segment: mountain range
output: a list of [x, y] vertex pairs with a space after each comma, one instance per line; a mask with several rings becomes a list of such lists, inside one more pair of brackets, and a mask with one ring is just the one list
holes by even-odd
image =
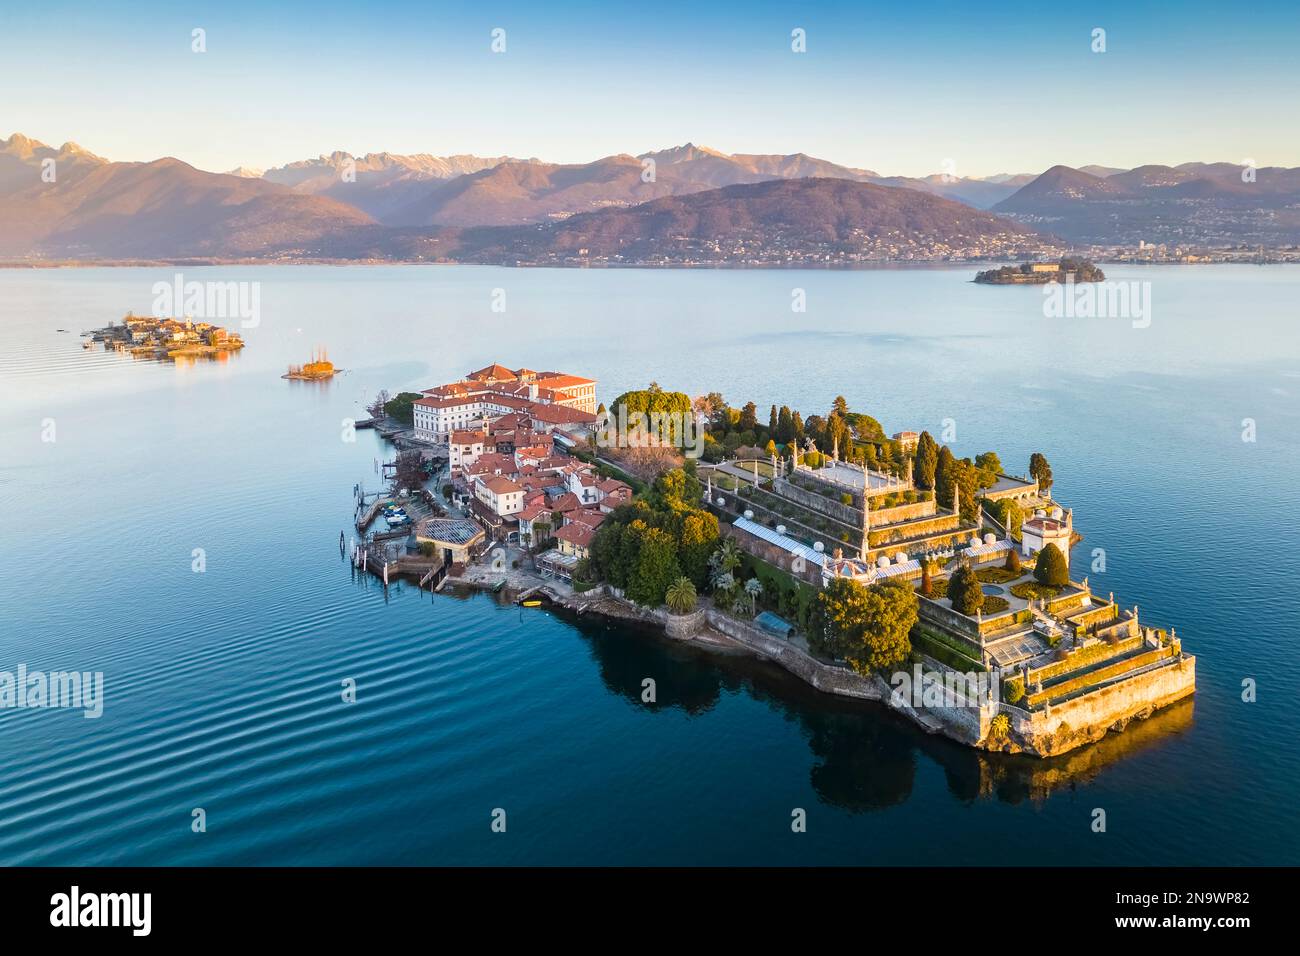
[[[996, 233], [1009, 242], [1037, 233], [1092, 244], [1146, 241], [1282, 244], [1300, 242], [1300, 169], [1261, 168], [1246, 182], [1239, 165], [1194, 163], [1175, 166], [1052, 168], [1041, 174], [1011, 173], [984, 178], [887, 176], [801, 154], [729, 154], [693, 144], [638, 155], [620, 154], [581, 164], [554, 164], [534, 158], [335, 153], [266, 170], [241, 167], [226, 174], [205, 172], [171, 157], [143, 163], [112, 162], [69, 142], [57, 149], [16, 134], [0, 142], [0, 257], [12, 259], [251, 258], [374, 254], [398, 258], [448, 255], [550, 260], [582, 247], [623, 259], [633, 250], [662, 254], [670, 223], [680, 248], [692, 247], [712, 259], [712, 245], [727, 239], [715, 226], [725, 224], [761, 247], [782, 248], [809, 250], [844, 244], [848, 233], [875, 244], [892, 229], [902, 258], [929, 247], [971, 249]], [[816, 182], [811, 189], [734, 189], [781, 183]], [[847, 218], [823, 204], [831, 197], [848, 204]], [[780, 203], [813, 204], [804, 209], [776, 210]], [[834, 182], [872, 188], [845, 190]]]
[[0, 147], [0, 256], [14, 258], [37, 256], [73, 259], [97, 259], [264, 256], [290, 244], [309, 244], [372, 223], [373, 219], [359, 209], [326, 197], [305, 195], [265, 180], [203, 172], [172, 157], [145, 163], [108, 161], [67, 142], [57, 150], [16, 134]]
[[993, 206], [991, 210], [1080, 244], [1135, 244], [1141, 241], [1212, 244], [1293, 245], [1300, 241], [1300, 168], [1269, 167], [1254, 169], [1231, 163], [1188, 163], [1177, 166], [1150, 165], [1102, 174], [1056, 165]]
[[381, 244], [344, 250], [344, 256], [442, 260], [488, 263], [571, 264], [576, 262], [776, 265], [844, 263], [895, 259], [986, 256], [1043, 248], [1043, 239], [1031, 229], [985, 211], [925, 193], [845, 179], [818, 177], [764, 180], [660, 198], [633, 206], [613, 206], [538, 225], [450, 227], [371, 234]]

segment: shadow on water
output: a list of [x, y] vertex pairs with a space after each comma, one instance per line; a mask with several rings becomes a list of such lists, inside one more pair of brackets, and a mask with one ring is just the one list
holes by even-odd
[[[979, 751], [937, 735], [928, 734], [882, 704], [834, 697], [818, 692], [774, 664], [745, 656], [720, 655], [669, 640], [656, 629], [581, 617], [559, 612], [583, 635], [608, 691], [651, 713], [678, 709], [694, 717], [710, 711], [724, 694], [744, 693], [798, 724], [813, 756], [810, 785], [826, 804], [852, 812], [868, 812], [902, 804], [911, 796], [919, 756], [928, 758], [943, 769], [949, 792], [964, 802], [992, 799], [1011, 805], [1040, 801], [1089, 783], [1111, 765], [1168, 741], [1192, 726], [1194, 700], [1187, 699], [1130, 724], [1122, 733], [1111, 732], [1098, 742], [1051, 759]], [[647, 676], [656, 681], [656, 702], [642, 703], [643, 683]]]

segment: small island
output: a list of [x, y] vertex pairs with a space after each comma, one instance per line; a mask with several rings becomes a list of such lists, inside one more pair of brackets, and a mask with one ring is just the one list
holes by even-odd
[[317, 381], [328, 380], [334, 376], [338, 371], [328, 359], [326, 351], [322, 349], [313, 353], [311, 360], [307, 363], [302, 365], [290, 365], [286, 373], [281, 377], [288, 380]]
[[1099, 282], [1105, 279], [1103, 271], [1089, 260], [1081, 259], [1062, 258], [1059, 262], [1024, 262], [1017, 266], [1006, 266], [996, 269], [981, 271], [976, 274], [974, 282], [984, 284], [1046, 284], [1056, 282]]
[[196, 322], [189, 318], [159, 318], [128, 313], [120, 324], [112, 323], [107, 327], [82, 334], [88, 336], [85, 347], [92, 348], [95, 342], [102, 343], [106, 350], [126, 352], [138, 357], [179, 360], [198, 358], [213, 358], [222, 359], [244, 347], [244, 343], [239, 334], [206, 322]]

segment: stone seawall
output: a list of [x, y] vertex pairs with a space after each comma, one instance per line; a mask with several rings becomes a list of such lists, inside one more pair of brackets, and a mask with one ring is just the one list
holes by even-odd
[[1109, 730], [1121, 731], [1134, 719], [1145, 719], [1157, 710], [1193, 694], [1195, 690], [1195, 657], [1183, 655], [1164, 665], [1095, 690], [1064, 702], [1047, 706], [1041, 711], [1028, 712], [1007, 706], [1003, 708], [1011, 718], [1011, 734], [1020, 739], [1023, 750], [1042, 756], [1053, 756], [1101, 739]]
[[[850, 669], [816, 659], [795, 644], [712, 608], [702, 608], [688, 615], [672, 615], [663, 608], [649, 609], [633, 604], [615, 589], [603, 586], [560, 603], [571, 609], [626, 621], [660, 626], [670, 638], [711, 650], [740, 651], [777, 664], [820, 692], [851, 698], [876, 701], [905, 716], [930, 733], [938, 733], [962, 744], [986, 750], [1050, 757], [1081, 747], [1194, 693], [1195, 687], [1195, 657], [1182, 656], [1152, 670], [1033, 712], [995, 700], [916, 707], [895, 695], [889, 683], [879, 675], [862, 676]], [[999, 736], [992, 732], [992, 720], [999, 713], [1007, 715], [1010, 731]], [[948, 671], [940, 662], [921, 655], [928, 671]]]

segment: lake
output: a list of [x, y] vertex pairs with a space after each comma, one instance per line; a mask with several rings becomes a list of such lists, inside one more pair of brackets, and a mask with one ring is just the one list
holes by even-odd
[[[399, 266], [0, 270], [0, 669], [103, 671], [106, 703], [98, 720], [71, 710], [0, 709], [0, 864], [1300, 864], [1294, 809], [1300, 766], [1293, 703], [1300, 695], [1300, 549], [1300, 341], [1297, 267], [1105, 265], [1109, 278], [1150, 283], [1151, 322], [1045, 317], [1041, 289], [973, 286], [974, 267], [824, 271], [561, 270]], [[392, 456], [371, 431], [345, 442], [343, 425], [380, 389], [429, 387], [493, 362], [596, 377], [601, 401], [645, 384], [757, 403], [762, 421], [773, 402], [823, 415], [838, 394], [892, 431], [951, 428], [959, 457], [993, 449], [1018, 473], [1035, 450], [1051, 459], [1059, 500], [1076, 509], [1076, 569], [1106, 557], [1091, 586], [1140, 607], [1143, 623], [1174, 627], [1198, 665], [1196, 697], [1080, 751], [1049, 761], [980, 754], [928, 735], [876, 706], [825, 699], [767, 664], [705, 655], [626, 628], [498, 604], [492, 597], [425, 593], [355, 577], [338, 553], [338, 533], [350, 525], [353, 484], [378, 487], [374, 461]], [[231, 360], [179, 366], [83, 349], [77, 333], [151, 308], [155, 281], [258, 282], [260, 321]], [[321, 346], [345, 372], [327, 384], [283, 381], [279, 375]], [[657, 680], [658, 703], [641, 704], [643, 678]], [[808, 811], [807, 833], [791, 833], [792, 809]], [[1107, 810], [1107, 833], [1091, 832], [1093, 808]], [[490, 831], [495, 808], [507, 811], [507, 833]], [[351, 678], [358, 700], [343, 704], [340, 682]], [[191, 832], [194, 809], [206, 812], [207, 832]]]

